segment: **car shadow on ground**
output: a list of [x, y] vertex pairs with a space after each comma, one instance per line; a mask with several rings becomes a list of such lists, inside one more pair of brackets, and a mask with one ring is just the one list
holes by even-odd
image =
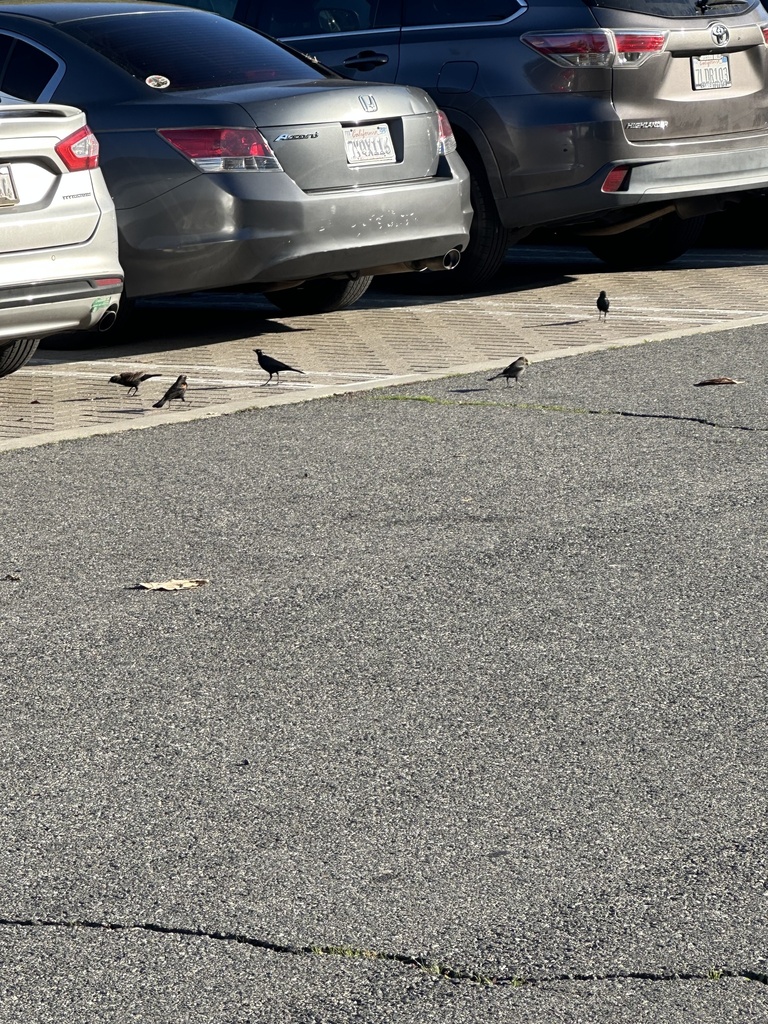
[[[39, 352], [66, 353], [67, 361], [90, 361], [97, 350], [100, 358], [123, 358], [152, 354], [160, 341], [166, 350], [184, 349], [227, 341], [312, 330], [312, 326], [300, 327], [302, 316], [285, 317], [263, 295], [240, 293], [234, 289], [221, 292], [206, 292], [139, 301], [126, 324], [105, 334], [84, 332], [56, 335], [41, 341]], [[582, 277], [599, 276], [603, 278], [615, 272], [583, 247], [557, 241], [556, 236], [547, 244], [518, 245], [508, 251], [505, 262], [489, 287], [470, 293], [435, 293], [446, 287], [450, 272], [383, 276], [375, 279], [369, 291], [348, 312], [405, 306], [432, 306], [469, 298], [480, 299], [537, 289], [561, 286]], [[714, 268], [733, 266], [735, 260], [756, 265], [766, 261], [766, 250], [722, 249], [693, 249], [664, 268], [668, 274], [703, 266]], [[583, 322], [577, 318], [545, 325], [558, 328]]]
[[[371, 289], [361, 301], [361, 307], [376, 295], [380, 306], [382, 297], [412, 305], [435, 304], [469, 298], [488, 298], [499, 295], [560, 286], [587, 277], [605, 278], [616, 273], [632, 273], [631, 269], [623, 271], [610, 267], [584, 247], [553, 235], [543, 244], [522, 243], [509, 249], [502, 267], [486, 288], [469, 293], [450, 291], [450, 271], [377, 277]], [[712, 269], [732, 267], [735, 262], [752, 265], [763, 264], [768, 258], [765, 248], [693, 248], [675, 261], [648, 270], [662, 270], [672, 274], [704, 266]], [[643, 273], [644, 269], [638, 268], [634, 272]]]
[[286, 333], [301, 332], [310, 328], [290, 326], [276, 319], [278, 311], [270, 312], [254, 302], [254, 308], [243, 308], [242, 303], [234, 304], [230, 295], [217, 302], [208, 295], [198, 298], [189, 296], [148, 301], [138, 305], [124, 325], [107, 332], [82, 332], [62, 334], [43, 339], [38, 351], [65, 354], [68, 362], [91, 361], [97, 352], [100, 358], [124, 358], [155, 353], [160, 341], [164, 350], [177, 350], [234, 340]]

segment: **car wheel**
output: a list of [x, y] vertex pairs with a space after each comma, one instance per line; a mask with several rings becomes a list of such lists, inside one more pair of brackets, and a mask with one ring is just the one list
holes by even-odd
[[703, 216], [683, 220], [673, 213], [617, 235], [591, 238], [584, 236], [583, 241], [593, 254], [610, 266], [618, 269], [647, 268], [665, 264], [681, 256], [698, 240], [707, 218]]
[[331, 312], [347, 308], [359, 300], [368, 289], [373, 279], [371, 276], [361, 276], [353, 280], [320, 279], [308, 281], [301, 285], [291, 288], [268, 293], [265, 297], [286, 315], [302, 315]]
[[471, 174], [470, 193], [474, 214], [470, 228], [470, 236], [466, 251], [462, 253], [460, 262], [454, 270], [445, 274], [445, 286], [452, 291], [474, 291], [485, 287], [499, 271], [510, 243], [510, 234], [500, 221], [489, 183], [480, 162], [464, 156]]
[[454, 294], [481, 290], [491, 281], [501, 268], [507, 250], [514, 241], [511, 232], [504, 228], [499, 218], [492, 192], [480, 159], [470, 152], [464, 152], [460, 145], [460, 153], [470, 172], [470, 195], [473, 213], [468, 244], [456, 268], [449, 271], [428, 271], [395, 276], [396, 288], [407, 292], [429, 294]]
[[41, 339], [33, 338], [19, 338], [6, 343], [0, 343], [0, 378], [11, 374], [25, 365], [35, 352]]

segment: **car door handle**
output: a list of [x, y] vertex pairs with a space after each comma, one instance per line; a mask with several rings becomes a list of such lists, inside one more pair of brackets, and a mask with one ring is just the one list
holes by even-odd
[[347, 58], [342, 62], [344, 67], [367, 71], [387, 63], [389, 59], [388, 55], [369, 50], [364, 50], [355, 56]]

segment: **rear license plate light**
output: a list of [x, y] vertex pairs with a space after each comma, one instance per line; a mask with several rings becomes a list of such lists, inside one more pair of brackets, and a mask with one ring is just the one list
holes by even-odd
[[347, 127], [343, 129], [344, 135], [347, 161], [348, 165], [355, 166], [397, 162], [388, 124], [371, 125]]
[[10, 206], [18, 204], [19, 200], [12, 177], [10, 166], [6, 165], [0, 165], [0, 206]]
[[727, 88], [732, 87], [728, 54], [711, 54], [691, 57], [692, 82], [694, 90], [710, 90]]

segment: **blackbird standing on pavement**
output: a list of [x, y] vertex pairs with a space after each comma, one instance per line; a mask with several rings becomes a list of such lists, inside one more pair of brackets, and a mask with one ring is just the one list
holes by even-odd
[[602, 314], [603, 319], [607, 319], [607, 315], [610, 305], [610, 301], [608, 298], [605, 290], [601, 290], [597, 299], [596, 304], [598, 311], [598, 318], [599, 320]]
[[488, 379], [490, 382], [502, 376], [506, 378], [506, 386], [509, 386], [509, 382], [510, 378], [514, 379], [518, 385], [522, 386], [519, 378], [524, 373], [530, 361], [524, 356], [519, 357], [497, 374]]
[[162, 408], [167, 401], [170, 404], [173, 400], [178, 400], [185, 401], [185, 394], [187, 390], [187, 379], [186, 375], [180, 375], [167, 391], [163, 397], [158, 402], [154, 403], [154, 408]]
[[259, 364], [261, 368], [268, 372], [269, 376], [268, 380], [262, 386], [268, 385], [271, 381], [273, 375], [277, 375], [277, 382], [279, 385], [279, 375], [280, 371], [289, 371], [303, 374], [304, 371], [290, 366], [266, 354], [260, 349], [255, 349]]
[[161, 375], [156, 373], [143, 373], [140, 371], [125, 371], [110, 377], [109, 382], [129, 388], [129, 398], [132, 393], [137, 394], [141, 383], [149, 379]]

